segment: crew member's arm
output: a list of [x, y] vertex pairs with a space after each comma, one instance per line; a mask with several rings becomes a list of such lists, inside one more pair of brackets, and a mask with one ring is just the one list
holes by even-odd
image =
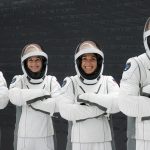
[[[51, 91], [52, 89], [50, 96], [51, 94], [51, 98], [48, 98], [41, 101], [41, 100], [31, 104], [30, 106], [34, 109], [38, 111], [43, 111], [41, 112], [46, 113], [52, 115], [53, 115], [54, 112], [57, 112], [58, 110], [56, 103], [56, 99], [57, 101], [56, 97], [60, 94], [60, 86], [56, 78], [54, 77], [53, 76], [51, 83], [52, 81], [51, 86]], [[56, 110], [57, 108], [57, 111]]]
[[100, 109], [105, 109], [107, 113], [115, 113], [119, 112], [118, 101], [118, 97], [119, 87], [115, 80], [110, 76], [108, 76], [106, 81], [107, 85], [106, 87], [108, 92], [108, 94], [103, 94], [97, 93], [99, 94], [93, 93], [86, 93], [79, 95], [78, 99], [77, 100], [78, 102], [82, 102], [87, 103], [90, 105], [96, 106]]
[[[132, 58], [128, 60], [126, 64], [126, 68], [124, 70], [120, 84], [119, 101], [119, 107], [122, 112], [126, 115], [132, 117], [141, 117], [150, 116], [150, 99], [148, 95], [150, 95], [150, 87], [149, 83], [144, 89], [140, 88], [140, 83], [142, 79], [141, 80], [140, 70], [141, 69], [135, 60], [135, 59]], [[145, 70], [142, 70], [144, 75], [145, 74], [146, 76], [146, 73], [144, 73]]]
[[8, 90], [6, 82], [3, 76], [2, 72], [0, 72], [0, 109], [2, 109], [6, 107], [8, 103], [9, 99], [8, 96]]
[[20, 106], [25, 105], [29, 103], [37, 101], [49, 97], [49, 92], [45, 91], [47, 90], [41, 89], [22, 89], [22, 84], [23, 84], [21, 80], [22, 76], [15, 76], [12, 81], [11, 86], [10, 84], [9, 94], [9, 98], [11, 102], [15, 105]]
[[61, 90], [62, 94], [58, 97], [62, 100], [59, 101], [59, 111], [62, 117], [67, 120], [72, 121], [76, 121], [91, 118], [97, 117], [105, 113], [105, 111], [104, 110], [100, 110], [98, 107], [94, 106], [84, 105], [80, 105], [80, 103], [75, 103], [75, 96], [73, 90], [73, 86], [70, 78], [67, 78], [63, 81], [66, 82], [66, 83]]

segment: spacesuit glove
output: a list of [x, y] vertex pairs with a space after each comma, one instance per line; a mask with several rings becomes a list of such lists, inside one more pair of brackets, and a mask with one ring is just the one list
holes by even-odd
[[89, 102], [86, 102], [86, 100], [83, 100], [79, 98], [79, 94], [77, 97], [77, 100], [74, 102], [79, 105], [84, 105], [89, 106]]
[[55, 110], [55, 99], [53, 98], [49, 98], [43, 101], [38, 101], [29, 105], [30, 107], [36, 111], [39, 111], [46, 114], [50, 114], [52, 116]]
[[148, 85], [142, 88], [142, 90], [141, 95], [146, 97], [150, 98], [150, 84], [148, 84]]
[[38, 101], [41, 101], [46, 99], [51, 98], [50, 93], [48, 91], [44, 90], [43, 91], [43, 95], [39, 97], [37, 97], [33, 99], [27, 101], [27, 103], [28, 105], [34, 103]]
[[95, 93], [85, 93], [78, 95], [77, 100], [77, 102], [83, 103], [92, 104], [94, 102], [93, 99], [96, 95]]
[[[105, 112], [107, 111], [107, 108], [104, 107], [98, 104], [97, 103], [94, 99], [95, 98], [97, 94], [93, 93], [83, 93], [85, 94], [78, 95], [77, 100], [77, 102], [84, 103], [87, 105], [96, 106], [101, 110]], [[98, 99], [99, 101], [99, 98]]]
[[43, 97], [45, 97], [41, 100], [47, 100], [45, 99], [51, 98], [51, 93], [45, 90], [44, 89]]
[[108, 94], [101, 94], [89, 93], [85, 93], [80, 95], [79, 96], [79, 97], [77, 101], [79, 102], [83, 102], [87, 103], [91, 105], [95, 105], [96, 106], [100, 109], [107, 112], [108, 113], [115, 113], [119, 112], [119, 109], [118, 104], [116, 99], [118, 98], [116, 97], [117, 95], [116, 93]]

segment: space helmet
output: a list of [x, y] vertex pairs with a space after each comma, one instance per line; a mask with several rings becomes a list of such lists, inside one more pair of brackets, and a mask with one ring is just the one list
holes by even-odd
[[[100, 78], [101, 74], [103, 73], [104, 61], [104, 55], [102, 51], [96, 42], [90, 41], [85, 41], [81, 43], [77, 46], [75, 53], [75, 68], [78, 76], [84, 84], [93, 84], [97, 83], [97, 82]], [[81, 64], [82, 56], [87, 53], [91, 53], [95, 54], [97, 61], [97, 67], [95, 71], [91, 74], [86, 74], [81, 67]]]
[[[22, 51], [21, 58], [21, 62], [22, 70], [24, 74], [27, 78], [29, 82], [33, 84], [37, 84], [43, 82], [44, 79], [47, 73], [48, 63], [48, 58], [47, 54], [41, 49], [41, 47], [37, 44], [32, 43], [34, 44], [29, 44], [24, 47]], [[42, 60], [42, 70], [41, 68], [40, 72], [36, 72], [36, 73], [31, 71], [27, 66], [27, 62], [28, 58], [32, 57], [33, 56], [40, 57]]]

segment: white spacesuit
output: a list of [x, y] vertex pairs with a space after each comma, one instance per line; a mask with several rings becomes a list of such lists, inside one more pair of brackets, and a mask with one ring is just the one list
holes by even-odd
[[[54, 97], [58, 94], [57, 92], [60, 88], [59, 84], [54, 76], [46, 75], [47, 73], [48, 57], [46, 53], [42, 51], [42, 50], [39, 45], [35, 44], [30, 44], [26, 46], [25, 46], [22, 53], [21, 59], [22, 69], [24, 73], [23, 75], [18, 75], [14, 77], [10, 86], [9, 95], [10, 100], [14, 105], [18, 106], [22, 106], [22, 110], [21, 117], [19, 123], [18, 135], [17, 150], [54, 150], [53, 136], [54, 132], [52, 123], [51, 114], [52, 116], [55, 110], [55, 101]], [[36, 61], [40, 61], [38, 60], [40, 59], [42, 63], [42, 67], [40, 71], [38, 72], [34, 72], [30, 70], [27, 64], [30, 63], [33, 70], [36, 70], [38, 66], [32, 65], [37, 63]], [[45, 111], [40, 110], [39, 108], [41, 107], [45, 107], [46, 106]], [[36, 59], [35, 60], [35, 62], [32, 62], [32, 59]]]
[[4, 109], [7, 105], [9, 100], [8, 95], [8, 90], [6, 82], [4, 77], [3, 76], [2, 72], [0, 72], [0, 109]]
[[[62, 117], [68, 120], [73, 122], [71, 134], [72, 150], [112, 150], [111, 143], [112, 139], [111, 132], [108, 120], [108, 116], [107, 114], [111, 113], [115, 113], [119, 111], [118, 106], [115, 102], [116, 93], [118, 92], [119, 88], [117, 84], [111, 76], [106, 76], [102, 75], [103, 69], [103, 65], [104, 57], [103, 53], [97, 46], [94, 42], [90, 41], [85, 41], [80, 44], [77, 48], [75, 56], [75, 66], [77, 75], [64, 78], [64, 85], [62, 88], [62, 97], [60, 102], [59, 100], [59, 111]], [[87, 61], [85, 68], [87, 72], [93, 67], [91, 64], [96, 57], [97, 66], [93, 73], [87, 74], [81, 66], [82, 61]], [[95, 58], [90, 59], [88, 54], [94, 55]], [[88, 56], [83, 56], [86, 55]]]
[[130, 150], [149, 150], [150, 148], [150, 131], [149, 133], [150, 125], [150, 17], [146, 22], [143, 36], [144, 40], [144, 44], [146, 52], [142, 54], [137, 57], [134, 57], [127, 60], [126, 66], [123, 73], [120, 85], [119, 103], [119, 107], [122, 112], [126, 115], [128, 116], [128, 125], [127, 132], [128, 140], [127, 149]]

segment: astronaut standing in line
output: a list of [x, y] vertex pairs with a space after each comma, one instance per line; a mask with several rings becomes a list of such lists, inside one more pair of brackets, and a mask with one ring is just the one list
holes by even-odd
[[0, 70], [0, 109], [4, 109], [7, 105], [9, 101], [8, 95], [8, 91], [7, 84], [2, 72]]
[[115, 113], [119, 111], [117, 103], [116, 98], [119, 88], [117, 84], [111, 76], [106, 76], [102, 75], [103, 70], [104, 54], [100, 49], [95, 42], [91, 41], [84, 41], [78, 45], [75, 55], [75, 66], [77, 75], [64, 78], [64, 84], [61, 90], [62, 94], [62, 97], [58, 104], [60, 113], [63, 118], [69, 121], [72, 121], [73, 123], [71, 134], [72, 150], [112, 150], [112, 146], [111, 143], [112, 139], [111, 132], [108, 120], [108, 114]]
[[120, 84], [119, 105], [120, 110], [126, 115], [128, 116], [127, 136], [128, 138], [127, 146], [127, 150], [150, 150], [150, 131], [149, 133], [150, 125], [150, 18], [148, 18], [147, 22], [146, 22], [143, 35], [144, 41], [144, 45], [146, 52], [136, 57], [133, 57], [127, 60], [126, 66], [124, 70]]
[[[47, 75], [48, 59], [47, 55], [41, 48], [38, 44], [28, 44], [23, 48], [21, 58], [22, 69], [24, 74], [22, 75], [17, 75], [14, 77], [10, 86], [9, 95], [10, 100], [14, 105], [22, 107], [22, 111], [21, 116], [19, 123], [17, 145], [17, 150], [54, 150], [53, 136], [54, 132], [51, 116], [52, 116], [55, 110], [55, 100], [53, 97], [57, 96], [60, 86], [55, 77], [53, 76]], [[45, 111], [38, 109], [38, 106], [43, 107], [47, 106]]]
[[[5, 108], [7, 105], [9, 101], [8, 95], [8, 91], [7, 84], [2, 72], [0, 70], [0, 110]], [[0, 136], [1, 138], [0, 137], [0, 141], [2, 137], [3, 137], [1, 134], [1, 130], [0, 132]], [[0, 145], [1, 145], [1, 140], [0, 143]], [[0, 147], [2, 147], [2, 146], [0, 146]]]

